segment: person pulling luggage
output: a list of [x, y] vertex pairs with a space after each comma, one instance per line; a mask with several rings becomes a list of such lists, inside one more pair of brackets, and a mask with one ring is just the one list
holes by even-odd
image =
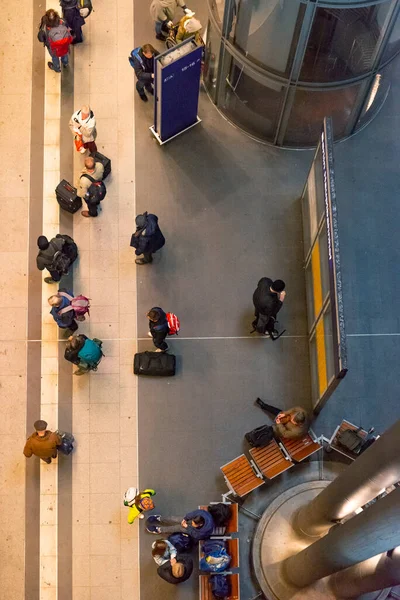
[[43, 278], [46, 283], [55, 283], [59, 282], [62, 276], [68, 274], [70, 268], [78, 255], [77, 245], [71, 237], [65, 234], [58, 234], [49, 241], [46, 236], [39, 236], [37, 243], [39, 250], [36, 261], [38, 270], [47, 269], [51, 276]]
[[142, 265], [151, 263], [153, 259], [151, 255], [163, 247], [165, 243], [165, 239], [158, 225], [158, 218], [156, 215], [145, 212], [136, 216], [136, 230], [134, 234], [132, 234], [130, 246], [135, 248], [135, 254], [138, 256], [143, 255], [143, 257], [135, 259], [135, 264]]
[[99, 364], [102, 358], [103, 354], [101, 347], [102, 345], [102, 341], [96, 338], [91, 339], [82, 334], [69, 336], [66, 346], [64, 356], [66, 360], [78, 366], [78, 370], [74, 372], [74, 375], [82, 375], [92, 370], [96, 371]]
[[[85, 167], [82, 171], [77, 184], [77, 191], [80, 198], [86, 202], [88, 210], [81, 211], [82, 216], [87, 217], [97, 217], [100, 204], [100, 195], [96, 194], [96, 186], [92, 186], [96, 182], [102, 181], [104, 173], [104, 166], [101, 162], [95, 161], [94, 157], [87, 157], [84, 162]], [[105, 188], [104, 183], [101, 184]]]

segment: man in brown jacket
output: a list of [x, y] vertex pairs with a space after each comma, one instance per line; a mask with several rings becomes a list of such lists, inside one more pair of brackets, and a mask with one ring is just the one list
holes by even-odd
[[294, 439], [300, 439], [307, 434], [310, 424], [310, 420], [306, 411], [301, 407], [294, 407], [284, 411], [278, 408], [264, 402], [259, 398], [257, 398], [256, 403], [262, 410], [271, 414], [275, 417], [275, 423], [273, 426], [274, 434], [275, 438]]
[[57, 458], [57, 446], [61, 444], [61, 438], [55, 433], [47, 429], [47, 423], [43, 420], [37, 420], [34, 424], [35, 432], [28, 438], [23, 451], [24, 455], [29, 458], [32, 454], [39, 457], [48, 464], [52, 463], [52, 458]]

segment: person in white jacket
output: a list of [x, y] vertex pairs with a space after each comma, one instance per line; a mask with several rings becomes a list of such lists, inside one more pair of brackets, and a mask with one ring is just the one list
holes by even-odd
[[80, 109], [72, 114], [69, 124], [69, 127], [74, 136], [81, 136], [83, 146], [80, 151], [83, 153], [87, 150], [92, 154], [97, 153], [97, 147], [95, 141], [97, 136], [96, 125], [96, 120], [93, 112], [88, 105], [85, 105]]
[[[155, 23], [156, 38], [164, 41], [166, 36], [168, 33], [168, 27], [172, 27], [177, 7], [181, 7], [187, 16], [193, 16], [194, 14], [186, 5], [184, 0], [153, 0], [150, 6], [150, 13]], [[165, 35], [162, 33], [165, 32]]]

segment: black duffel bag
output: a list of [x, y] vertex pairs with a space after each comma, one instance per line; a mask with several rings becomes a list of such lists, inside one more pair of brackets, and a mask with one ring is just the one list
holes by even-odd
[[273, 432], [273, 428], [269, 425], [263, 425], [245, 434], [245, 438], [252, 447], [263, 447], [269, 444], [272, 440], [274, 436]]

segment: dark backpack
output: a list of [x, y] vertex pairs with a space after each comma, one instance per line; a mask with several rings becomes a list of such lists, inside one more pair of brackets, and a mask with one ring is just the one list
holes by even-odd
[[224, 599], [230, 596], [231, 592], [231, 587], [229, 579], [223, 575], [218, 574], [210, 576], [211, 589], [214, 598], [220, 599]]
[[222, 503], [213, 504], [208, 506], [208, 511], [211, 515], [213, 519], [214, 523], [216, 527], [225, 527], [229, 521], [231, 517], [231, 506], [227, 504]]
[[49, 271], [55, 271], [61, 274], [68, 274], [70, 266], [72, 261], [68, 256], [61, 251], [57, 251], [54, 255], [53, 259], [52, 264], [49, 269]]
[[273, 437], [273, 428], [268, 425], [263, 425], [245, 434], [245, 438], [252, 447], [263, 447], [267, 445], [272, 441]]
[[193, 544], [193, 540], [188, 534], [181, 532], [175, 532], [168, 537], [168, 541], [175, 547], [177, 551], [182, 553], [189, 552], [192, 548]]
[[80, 177], [86, 177], [92, 182], [87, 192], [86, 197], [87, 202], [93, 204], [97, 204], [105, 198], [106, 194], [106, 186], [102, 180], [96, 180], [88, 174], [84, 174]]
[[73, 448], [74, 436], [70, 433], [65, 432], [58, 430], [55, 433], [61, 437], [61, 445], [57, 446], [58, 451], [66, 455], [68, 455], [72, 452]]

